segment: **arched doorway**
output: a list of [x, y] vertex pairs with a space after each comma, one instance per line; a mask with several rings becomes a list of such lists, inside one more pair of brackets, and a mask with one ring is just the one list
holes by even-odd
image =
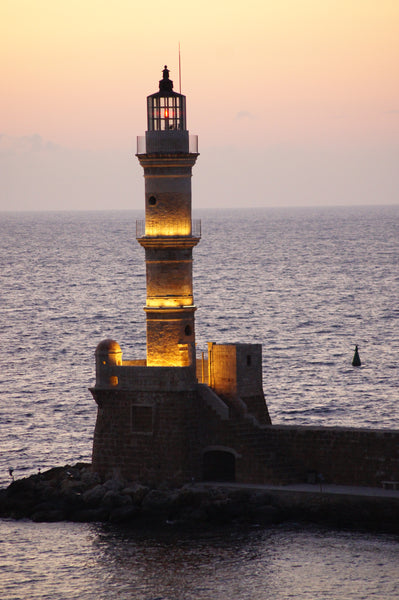
[[203, 456], [203, 481], [216, 481], [235, 482], [235, 456], [233, 452], [224, 450], [207, 450]]

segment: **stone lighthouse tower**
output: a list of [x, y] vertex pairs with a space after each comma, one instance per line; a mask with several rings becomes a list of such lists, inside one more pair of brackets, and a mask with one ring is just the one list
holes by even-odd
[[147, 97], [147, 130], [144, 137], [138, 137], [137, 157], [144, 170], [145, 186], [145, 222], [137, 222], [137, 239], [145, 250], [147, 295], [146, 306], [147, 366], [195, 366], [195, 346], [194, 307], [192, 276], [192, 249], [200, 240], [200, 221], [192, 222], [191, 195], [192, 168], [197, 159], [197, 136], [190, 136], [186, 126], [186, 97], [173, 90], [173, 83], [169, 77], [169, 71], [165, 65], [158, 92]]
[[268, 474], [269, 443], [264, 428], [271, 424], [262, 388], [262, 361], [260, 344], [246, 343], [208, 344], [208, 357], [203, 354], [196, 367], [193, 284], [192, 279], [192, 250], [201, 239], [200, 222], [192, 220], [191, 199], [191, 176], [198, 154], [197, 137], [189, 135], [186, 125], [186, 100], [184, 95], [175, 92], [166, 65], [157, 92], [147, 97], [147, 130], [144, 136], [138, 138], [137, 157], [144, 171], [145, 185], [145, 220], [136, 222], [136, 238], [145, 251], [146, 273], [146, 332], [147, 350], [145, 358], [125, 360], [120, 345], [114, 339], [104, 339], [96, 347], [96, 383], [90, 390], [98, 407], [93, 443], [92, 469], [103, 479], [111, 476], [157, 485], [163, 483], [176, 485], [196, 479], [225, 479], [246, 482], [262, 481]]

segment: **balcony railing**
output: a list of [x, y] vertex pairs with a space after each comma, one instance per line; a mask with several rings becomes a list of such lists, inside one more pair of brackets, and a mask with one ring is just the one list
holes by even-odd
[[[198, 135], [189, 135], [188, 138], [189, 143], [188, 148], [188, 152], [194, 154], [198, 154]], [[137, 153], [138, 155], [147, 153], [146, 136], [137, 136]], [[166, 151], [163, 144], [159, 146], [159, 152], [163, 153]], [[151, 150], [156, 152], [156, 144], [152, 140], [152, 147], [154, 148]]]
[[193, 219], [191, 222], [186, 220], [173, 220], [169, 221], [165, 220], [163, 223], [155, 225], [151, 224], [146, 225], [145, 219], [136, 220], [136, 238], [149, 237], [188, 237], [201, 238], [201, 219]]

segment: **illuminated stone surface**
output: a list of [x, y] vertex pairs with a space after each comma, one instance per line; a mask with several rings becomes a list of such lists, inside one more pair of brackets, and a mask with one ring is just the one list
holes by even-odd
[[[192, 276], [192, 249], [200, 240], [191, 236], [191, 170], [197, 156], [182, 152], [173, 154], [175, 136], [179, 137], [180, 131], [167, 132], [170, 146], [166, 155], [138, 155], [139, 160], [144, 169], [146, 206], [145, 235], [137, 240], [145, 249], [147, 293], [146, 307], [147, 323], [147, 366], [186, 366], [195, 362], [194, 306]], [[165, 312], [166, 308], [180, 309], [173, 312]], [[190, 329], [190, 334], [186, 335], [187, 325]]]

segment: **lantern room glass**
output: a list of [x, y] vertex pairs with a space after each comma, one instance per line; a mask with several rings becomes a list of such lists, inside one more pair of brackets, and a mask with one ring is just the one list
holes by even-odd
[[148, 131], [186, 130], [185, 107], [185, 96], [175, 93], [163, 96], [158, 93], [148, 97]]

